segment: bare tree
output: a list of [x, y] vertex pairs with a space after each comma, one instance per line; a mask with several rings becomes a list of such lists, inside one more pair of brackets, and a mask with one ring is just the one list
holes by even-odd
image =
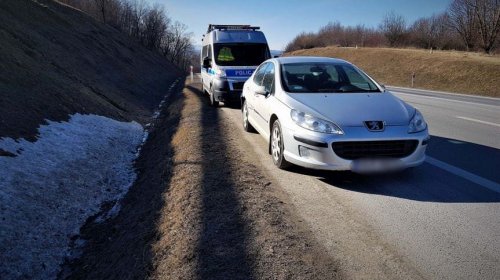
[[106, 16], [107, 10], [110, 0], [94, 0], [97, 10], [97, 12], [99, 12], [101, 19], [105, 24], [106, 22]]
[[187, 26], [179, 22], [171, 24], [171, 20], [164, 11], [163, 6], [157, 5], [150, 7], [144, 0], [58, 0], [80, 9], [97, 19], [114, 26], [131, 37], [136, 39], [149, 49], [159, 52], [176, 65], [184, 70], [192, 60], [194, 51], [191, 40], [192, 34], [187, 32]]
[[404, 41], [406, 34], [407, 29], [406, 26], [406, 22], [403, 16], [397, 14], [392, 11], [385, 16], [380, 26], [380, 28], [384, 34], [388, 41], [391, 47], [402, 45]]
[[292, 51], [300, 49], [305, 49], [318, 47], [333, 46], [351, 47], [354, 46], [370, 46], [374, 47], [383, 45], [385, 41], [381, 32], [373, 28], [367, 28], [363, 25], [358, 25], [354, 27], [348, 26], [344, 26], [339, 22], [331, 22], [321, 28], [317, 33], [307, 33], [303, 32], [296, 36], [293, 40], [289, 42], [285, 48], [285, 51]]
[[478, 28], [481, 41], [481, 46], [486, 53], [490, 53], [495, 44], [498, 35], [500, 30], [500, 0], [471, 0], [467, 1], [469, 6], [473, 7], [477, 21]]
[[459, 34], [462, 40], [467, 51], [472, 50], [475, 45], [476, 36], [477, 32], [477, 23], [474, 8], [471, 4], [471, 0], [454, 0], [450, 5], [448, 10], [450, 26]]
[[295, 37], [285, 48], [285, 51], [289, 52], [301, 49], [308, 49], [316, 47], [322, 46], [322, 43], [318, 38], [317, 34], [313, 33], [307, 33], [303, 32]]
[[427, 48], [442, 48], [447, 40], [446, 38], [450, 32], [449, 32], [447, 24], [447, 14], [440, 14], [429, 17], [417, 19], [412, 25], [409, 30], [410, 36], [413, 44], [418, 47]]
[[355, 36], [354, 35], [356, 44], [362, 47], [365, 47], [366, 43], [367, 32], [367, 28], [363, 25], [359, 24], [361, 25], [357, 25], [354, 30]]
[[168, 26], [170, 23], [170, 19], [166, 15], [162, 7], [156, 6], [151, 9], [147, 11], [144, 17], [144, 26], [143, 35], [144, 45], [150, 49], [159, 49], [161, 40], [165, 35], [167, 31]]

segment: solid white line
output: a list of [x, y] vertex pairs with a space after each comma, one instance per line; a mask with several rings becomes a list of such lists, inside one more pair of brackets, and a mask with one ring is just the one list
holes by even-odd
[[442, 94], [452, 96], [463, 97], [467, 97], [480, 99], [487, 100], [499, 100], [499, 98], [497, 97], [493, 97], [481, 96], [477, 95], [465, 94], [449, 92], [440, 91], [428, 90], [412, 88], [398, 87], [394, 86], [390, 86], [388, 85], [387, 87], [389, 91], [393, 91], [391, 89], [397, 90], [401, 90], [409, 92], [422, 93], [429, 93]]
[[457, 118], [470, 121], [484, 124], [500, 127], [500, 124], [492, 123], [493, 122], [484, 121], [476, 119], [465, 117], [460, 116], [456, 116], [456, 118]]
[[426, 162], [442, 169], [457, 176], [461, 177], [469, 181], [482, 186], [496, 192], [500, 193], [500, 184], [490, 180], [486, 179], [464, 170], [441, 161], [431, 157], [427, 156], [426, 158]]
[[406, 93], [395, 91], [390, 91], [393, 93], [397, 95], [405, 95], [414, 97], [419, 98], [417, 97], [432, 99], [443, 100], [460, 103], [470, 104], [474, 105], [491, 107], [496, 109], [500, 106], [495, 105], [479, 103], [452, 99], [440, 97], [428, 96], [417, 94]]

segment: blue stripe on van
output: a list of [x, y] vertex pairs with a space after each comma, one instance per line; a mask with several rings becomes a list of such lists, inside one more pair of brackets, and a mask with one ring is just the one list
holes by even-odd
[[252, 69], [226, 69], [225, 72], [226, 72], [226, 76], [231, 76], [244, 77], [248, 77], [252, 75], [252, 73], [256, 70]]

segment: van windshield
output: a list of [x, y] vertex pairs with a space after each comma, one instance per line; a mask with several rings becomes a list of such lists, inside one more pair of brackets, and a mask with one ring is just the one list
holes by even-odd
[[222, 66], [255, 66], [259, 65], [264, 61], [270, 58], [269, 51], [266, 44], [233, 43], [235, 44], [214, 44], [214, 54], [215, 60], [217, 65]]

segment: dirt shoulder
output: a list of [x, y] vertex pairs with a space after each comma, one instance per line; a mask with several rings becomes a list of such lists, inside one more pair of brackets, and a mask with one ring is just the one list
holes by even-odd
[[68, 278], [79, 279], [137, 278], [172, 279], [332, 279], [340, 278], [336, 271], [336, 264], [313, 239], [309, 238], [311, 234], [296, 216], [288, 198], [280, 188], [262, 172], [248, 156], [241, 138], [228, 121], [219, 117], [220, 111], [209, 106], [199, 90], [199, 83], [186, 86], [183, 92], [171, 97], [142, 151], [136, 167], [140, 170], [139, 178], [124, 200], [122, 210], [117, 217], [103, 224], [88, 224], [83, 231], [83, 238], [88, 240], [82, 257], [70, 265], [72, 272]]

